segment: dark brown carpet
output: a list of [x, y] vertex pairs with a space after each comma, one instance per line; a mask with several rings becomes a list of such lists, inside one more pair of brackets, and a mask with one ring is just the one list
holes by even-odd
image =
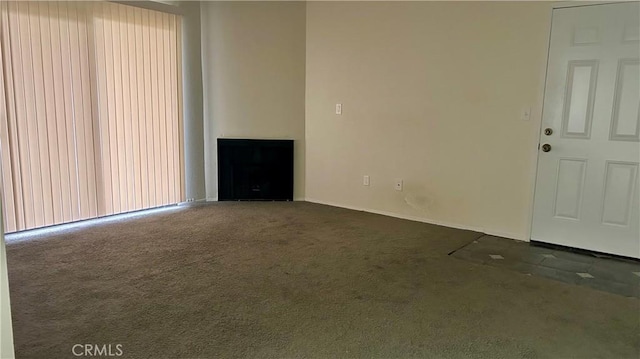
[[640, 300], [593, 290], [460, 260], [446, 255], [481, 235], [476, 233], [308, 203], [218, 203], [180, 208], [175, 211], [69, 231], [32, 241], [9, 243], [7, 249], [17, 358], [74, 358], [71, 349], [75, 343], [122, 344], [123, 358], [256, 358], [485, 357], [490, 358], [579, 357], [638, 358], [640, 351]]

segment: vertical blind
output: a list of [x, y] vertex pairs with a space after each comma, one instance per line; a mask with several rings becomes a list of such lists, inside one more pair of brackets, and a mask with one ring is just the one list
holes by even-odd
[[0, 2], [0, 152], [3, 205], [5, 228], [9, 232], [171, 204], [184, 200], [184, 177], [182, 129], [180, 16], [118, 4], [102, 2], [44, 2]]

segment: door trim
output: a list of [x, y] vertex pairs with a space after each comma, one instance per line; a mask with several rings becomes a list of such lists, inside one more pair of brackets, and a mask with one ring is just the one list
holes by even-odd
[[544, 67], [541, 72], [542, 81], [542, 85], [538, 92], [539, 113], [536, 117], [538, 122], [537, 126], [534, 126], [537, 133], [534, 137], [534, 141], [531, 145], [533, 150], [532, 152], [533, 160], [531, 161], [532, 165], [530, 172], [532, 175], [532, 181], [529, 193], [530, 197], [530, 201], [528, 223], [529, 221], [528, 231], [526, 235], [525, 241], [531, 241], [532, 239], [534, 216], [535, 200], [535, 196], [538, 171], [539, 152], [540, 152], [539, 148], [541, 141], [541, 133], [543, 124], [544, 102], [546, 86], [547, 86], [549, 61], [550, 50], [553, 19], [553, 13], [556, 4], [553, 4], [549, 9], [549, 13], [547, 27], [547, 39], [544, 51], [546, 60], [544, 63]]

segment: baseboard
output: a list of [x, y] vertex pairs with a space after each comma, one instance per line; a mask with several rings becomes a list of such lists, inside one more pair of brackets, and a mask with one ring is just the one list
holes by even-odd
[[[320, 200], [312, 198], [300, 197], [296, 197], [293, 201], [301, 202], [303, 201], [353, 210], [382, 215], [397, 218], [436, 225], [458, 229], [473, 231], [499, 237], [507, 238], [520, 241], [529, 241], [514, 233], [489, 230], [478, 227], [442, 221], [421, 217], [395, 213], [387, 211], [383, 211], [352, 206], [340, 203]], [[200, 202], [204, 201], [209, 202], [219, 201], [217, 197], [196, 200], [195, 202]]]
[[485, 233], [487, 235], [506, 238], [511, 239], [518, 241], [525, 242], [529, 242], [529, 239], [520, 235], [508, 232], [494, 231], [490, 230], [486, 230], [482, 233]]
[[342, 208], [376, 214], [424, 223], [442, 226], [452, 228], [477, 232], [489, 235], [507, 238], [522, 241], [522, 237], [512, 233], [493, 231], [487, 230], [483, 228], [448, 222], [430, 219], [422, 217], [400, 214], [392, 212], [369, 209], [347, 205], [334, 202], [318, 200], [311, 198], [306, 198], [305, 201], [308, 202], [325, 205]]
[[177, 205], [186, 205], [190, 204], [206, 202], [206, 199], [204, 198], [195, 200], [192, 201], [188, 201], [178, 202]]

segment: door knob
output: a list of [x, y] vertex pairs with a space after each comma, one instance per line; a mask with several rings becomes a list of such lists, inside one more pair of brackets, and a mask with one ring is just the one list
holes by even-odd
[[543, 152], [547, 152], [551, 151], [551, 145], [547, 144], [543, 144], [542, 146], [542, 150]]
[[552, 134], [553, 132], [554, 131], [550, 128], [546, 128], [544, 131], [544, 134], [548, 136]]

